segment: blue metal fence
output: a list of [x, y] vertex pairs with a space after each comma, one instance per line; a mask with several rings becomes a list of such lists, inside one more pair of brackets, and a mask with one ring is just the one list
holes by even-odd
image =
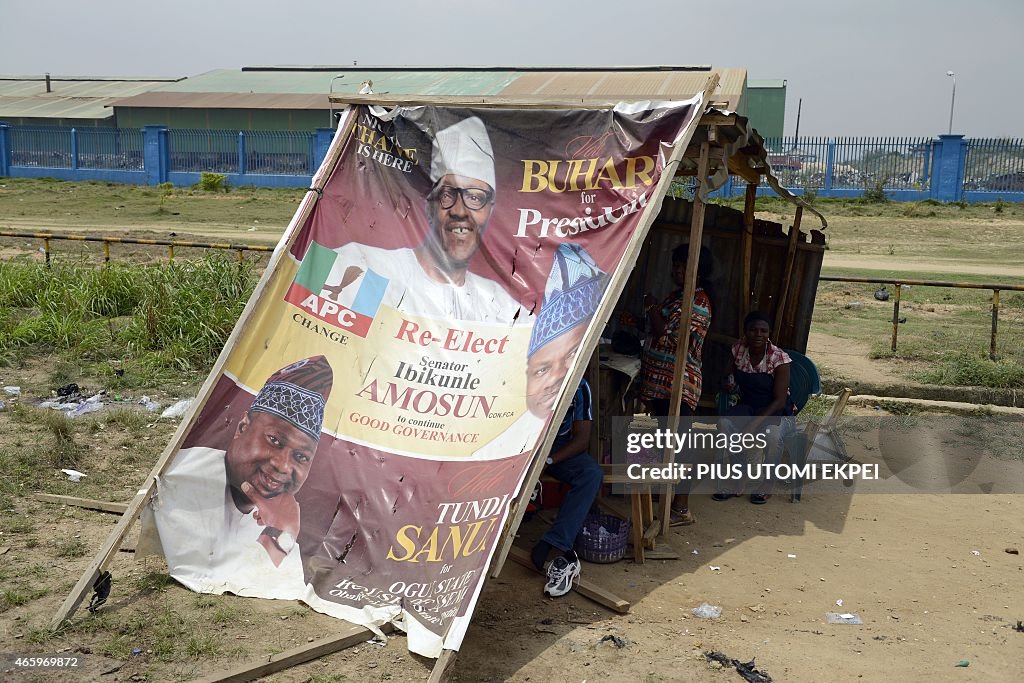
[[[88, 179], [151, 184], [163, 182], [185, 185], [196, 183], [202, 171], [227, 174], [230, 185], [306, 186], [325, 155], [335, 130], [321, 128], [314, 132], [181, 129], [147, 126], [143, 130], [9, 126], [0, 122], [0, 175], [33, 177], [50, 176], [69, 180]], [[965, 139], [957, 134], [932, 137], [864, 137], [860, 138], [788, 137], [765, 139], [769, 163], [783, 185], [798, 194], [812, 191], [822, 197], [854, 197], [879, 189], [895, 200], [988, 201], [998, 197], [1012, 201], [1024, 201], [1024, 139]], [[736, 176], [714, 194], [732, 197], [743, 193], [745, 183]]]
[[117, 129], [83, 128], [74, 131], [77, 163], [77, 168], [92, 169], [132, 170], [139, 171], [144, 170], [144, 137], [141, 129]]
[[55, 127], [22, 127], [9, 127], [10, 165], [15, 166], [54, 168], [73, 169], [72, 140], [72, 129]]
[[170, 129], [169, 137], [170, 172], [205, 172], [270, 175], [311, 175], [315, 172], [314, 163], [314, 133], [298, 131], [247, 131], [188, 129]]
[[1001, 193], [1012, 192], [1024, 192], [1024, 139], [1001, 138], [1003, 139], [973, 139], [968, 141], [964, 175], [964, 188], [969, 191]]
[[168, 134], [169, 160], [169, 170], [173, 172], [205, 172], [228, 173], [239, 172], [238, 132], [227, 130], [183, 129], [170, 129]]
[[799, 138], [766, 138], [766, 146], [770, 151], [768, 161], [784, 187], [797, 189], [830, 190], [852, 190], [881, 189], [886, 191], [905, 190], [928, 191], [930, 186], [934, 139], [926, 137], [887, 137], [837, 138], [805, 137]]
[[297, 131], [249, 131], [237, 134], [243, 141], [245, 152], [245, 172], [257, 174], [311, 175], [317, 170], [314, 166], [314, 137], [312, 133]]

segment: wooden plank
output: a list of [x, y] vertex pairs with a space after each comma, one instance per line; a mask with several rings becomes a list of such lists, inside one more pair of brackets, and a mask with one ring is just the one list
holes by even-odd
[[[544, 441], [533, 454], [532, 463], [526, 475], [518, 498], [512, 503], [506, 523], [497, 538], [498, 548], [492, 560], [490, 574], [493, 578], [499, 575], [512, 547], [516, 531], [522, 522], [530, 495], [544, 467], [546, 455], [551, 449], [557, 430], [549, 429]], [[623, 255], [623, 262], [633, 264], [637, 259], [651, 224], [656, 220], [658, 211], [673, 180], [673, 175], [670, 170], [677, 165], [697, 126], [691, 126], [688, 132], [676, 141], [656, 187]], [[594, 315], [581, 346], [578, 358], [589, 358], [598, 345], [600, 335], [616, 305], [630, 273], [623, 269], [610, 281], [598, 310]], [[573, 369], [568, 373], [566, 387], [575, 387], [579, 382], [586, 367], [578, 360]], [[565, 391], [554, 408], [554, 415], [564, 415], [572, 398], [573, 391]], [[714, 73], [706, 81], [701, 106], [706, 103], [718, 85], [718, 74]]]
[[[580, 577], [578, 584], [573, 588], [577, 593], [613, 611], [620, 613], [627, 613], [631, 607], [631, 603], [598, 586]], [[510, 550], [508, 557], [516, 563], [534, 572], [537, 571], [533, 564], [528, 552], [518, 547], [513, 546]]]
[[[351, 625], [340, 633], [269, 656], [260, 658], [232, 668], [194, 679], [191, 683], [242, 683], [254, 680], [362, 643], [374, 637], [374, 633], [365, 627]], [[390, 628], [381, 630], [389, 631]]]
[[745, 157], [739, 157], [733, 156], [728, 159], [727, 164], [731, 174], [740, 176], [750, 184], [757, 185], [760, 181], [760, 171], [749, 166], [745, 161]]
[[[699, 187], [694, 200], [690, 232], [687, 262], [687, 269], [682, 298], [683, 308], [679, 325], [679, 337], [677, 341], [672, 389], [669, 405], [669, 429], [676, 432], [679, 422], [679, 407], [682, 394], [682, 378], [685, 372], [690, 336], [690, 327], [699, 261], [705, 211], [705, 202], [700, 199]], [[674, 485], [670, 481], [662, 485], [661, 515], [662, 533], [668, 534], [670, 526], [671, 505]], [[710, 153], [710, 143], [704, 142], [701, 146], [700, 160], [698, 164], [698, 179], [701, 187], [706, 184]], [[675, 454], [671, 448], [666, 447], [663, 458], [665, 465], [674, 461]]]
[[643, 534], [643, 539], [645, 543], [649, 542], [653, 542], [655, 538], [659, 535], [661, 525], [660, 524], [660, 520], [651, 520], [647, 528]]
[[634, 551], [634, 561], [638, 564], [643, 564], [645, 560], [644, 554], [645, 550], [644, 533], [644, 519], [641, 500], [638, 492], [635, 489], [630, 495], [632, 512], [631, 519], [631, 532]]
[[[272, 279], [282, 276], [275, 270], [287, 253], [302, 227], [313, 210], [319, 196], [318, 192], [310, 190], [306, 194], [282, 237], [282, 241], [272, 254], [268, 265], [195, 400], [148, 476], [144, 485], [137, 492], [119, 521], [50, 622], [51, 629], [56, 629], [71, 616], [92, 588], [96, 580], [117, 554], [121, 542], [139, 516], [155, 489], [155, 481], [169, 465], [207, 401], [222, 372], [228, 356], [246, 327], [256, 308], [262, 301]], [[355, 120], [354, 110], [350, 109], [339, 125], [339, 130], [328, 151], [324, 164], [313, 178], [312, 187], [322, 189], [338, 160], [345, 142], [350, 136]]]
[[435, 663], [428, 680], [428, 683], [442, 683], [448, 679], [457, 656], [457, 651], [445, 649]]
[[600, 348], [598, 344], [590, 357], [587, 373], [591, 388], [591, 406], [593, 418], [591, 429], [589, 449], [591, 455], [600, 466], [603, 455], [601, 444], [601, 422], [600, 409], [602, 392], [600, 378]]
[[796, 256], [797, 241], [800, 233], [800, 226], [803, 210], [803, 206], [797, 206], [794, 221], [790, 229], [785, 269], [774, 319], [773, 338], [779, 339], [786, 307], [786, 303], [791, 289], [792, 277]]
[[677, 553], [667, 550], [652, 550], [646, 552], [646, 558], [652, 560], [677, 560], [681, 558]]
[[38, 493], [34, 497], [38, 500], [50, 503], [66, 505], [117, 514], [124, 514], [128, 507], [128, 503], [109, 502], [83, 498], [59, 495]]
[[[539, 109], [612, 109], [622, 101], [591, 97], [582, 97], [571, 98], [564, 96], [541, 97], [535, 96], [474, 96], [458, 95], [450, 96], [380, 93], [382, 94], [335, 93], [328, 96], [329, 101], [334, 104], [341, 104], [392, 107], [441, 106], [448, 107]], [[727, 115], [715, 114], [704, 114], [697, 125], [735, 125], [736, 119]], [[717, 85], [719, 75], [713, 72], [709, 77], [708, 82], [714, 81]], [[710, 105], [710, 98], [705, 86], [704, 95], [704, 105]]]
[[746, 332], [742, 328], [744, 319], [751, 311], [751, 266], [753, 239], [753, 230], [755, 218], [755, 209], [757, 185], [748, 185], [745, 193], [744, 206], [743, 239], [742, 252], [742, 295], [740, 303], [740, 314], [738, 318], [738, 329], [737, 334], [741, 339]]

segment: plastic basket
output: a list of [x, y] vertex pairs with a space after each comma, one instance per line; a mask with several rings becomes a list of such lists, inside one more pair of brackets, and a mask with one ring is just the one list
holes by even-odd
[[621, 560], [625, 555], [631, 527], [630, 522], [608, 514], [591, 513], [586, 519], [575, 543], [576, 552], [584, 560], [595, 563], [611, 563]]

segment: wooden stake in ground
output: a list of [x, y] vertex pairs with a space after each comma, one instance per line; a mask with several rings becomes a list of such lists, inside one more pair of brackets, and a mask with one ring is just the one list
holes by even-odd
[[242, 683], [255, 680], [297, 665], [322, 657], [359, 644], [373, 638], [375, 634], [364, 627], [352, 625], [337, 634], [276, 654], [213, 674], [194, 679], [191, 683]]
[[227, 359], [274, 278], [280, 276], [277, 266], [285, 256], [315, 207], [323, 187], [337, 163], [344, 145], [350, 136], [355, 122], [355, 111], [351, 108], [339, 124], [339, 131], [332, 142], [324, 162], [313, 179], [313, 189], [307, 192], [272, 256], [261, 278], [191, 408], [151, 471], [144, 484], [129, 503], [125, 512], [92, 561], [52, 619], [50, 625], [51, 629], [57, 629], [72, 615], [92, 588], [96, 580], [115, 557], [124, 538], [138, 518], [154, 491], [156, 480], [170, 464], [207, 401], [222, 372]]
[[[689, 241], [686, 276], [682, 298], [682, 308], [675, 354], [675, 362], [671, 396], [669, 404], [669, 422], [668, 429], [674, 432], [678, 430], [680, 405], [682, 394], [682, 383], [688, 355], [693, 304], [696, 291], [696, 284], [706, 204], [701, 198], [701, 191], [705, 186], [708, 174], [710, 159], [710, 142], [704, 141], [701, 145], [697, 172], [698, 188], [694, 200]], [[661, 533], [666, 535], [669, 531], [671, 522], [670, 518], [674, 484], [668, 482], [662, 487], [661, 514]], [[672, 449], [666, 447], [663, 460], [667, 464], [673, 462], [675, 455]]]

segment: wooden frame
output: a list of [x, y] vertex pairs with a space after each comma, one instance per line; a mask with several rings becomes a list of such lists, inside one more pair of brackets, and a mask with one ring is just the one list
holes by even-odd
[[[668, 429], [674, 432], [678, 430], [679, 418], [679, 408], [682, 395], [682, 379], [685, 372], [689, 346], [693, 303], [696, 291], [696, 284], [706, 203], [701, 199], [699, 189], [694, 199], [688, 250], [688, 264], [682, 299], [683, 305], [679, 327], [679, 337], [677, 341], [672, 389], [669, 405], [669, 420]], [[661, 534], [668, 534], [670, 527], [671, 506], [675, 484], [667, 483], [662, 488], [660, 505], [661, 511]], [[701, 144], [700, 159], [698, 165], [698, 182], [703, 186], [707, 178], [710, 156], [710, 142], [706, 141]], [[674, 461], [674, 452], [669, 448], [665, 448], [663, 462], [668, 465]]]

